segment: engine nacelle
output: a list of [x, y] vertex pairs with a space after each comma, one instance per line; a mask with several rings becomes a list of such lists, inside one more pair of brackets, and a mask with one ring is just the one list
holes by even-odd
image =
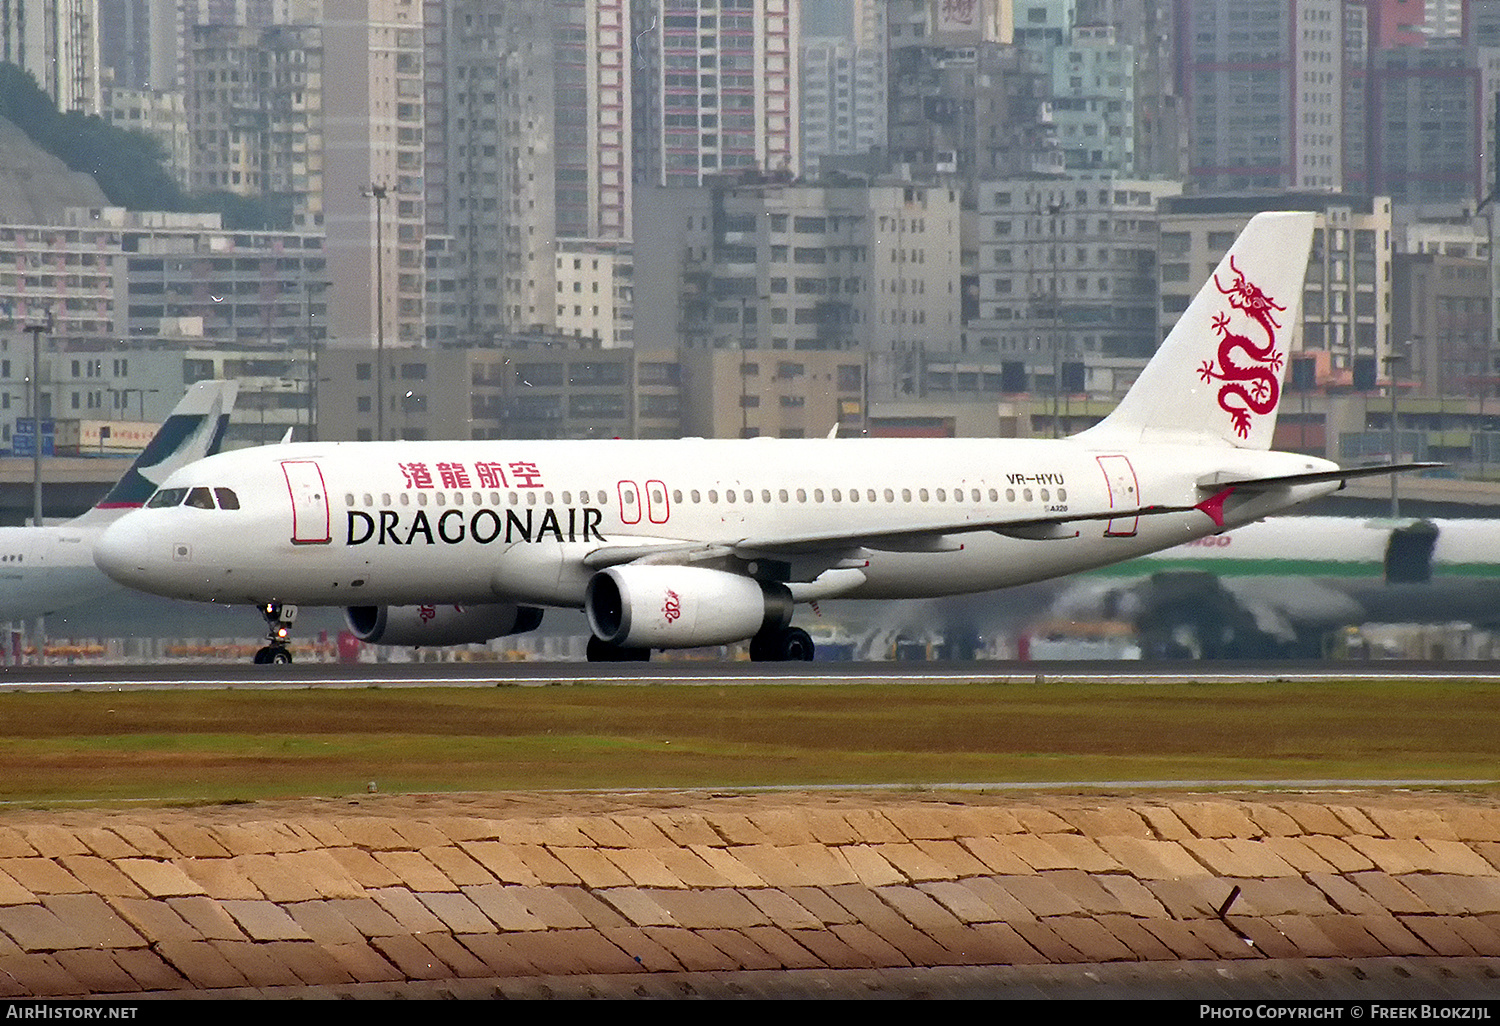
[[486, 604], [462, 606], [452, 604], [413, 606], [357, 606], [345, 608], [345, 616], [349, 629], [361, 642], [401, 646], [441, 646], [485, 642], [501, 636], [522, 633], [536, 629], [541, 624], [543, 609], [509, 604]]
[[779, 630], [791, 621], [792, 596], [784, 584], [766, 584], [742, 575], [700, 567], [647, 565], [614, 567], [599, 572], [590, 579], [585, 596], [585, 610], [594, 635], [606, 642], [628, 648], [682, 648], [730, 643], [748, 639], [767, 627]]

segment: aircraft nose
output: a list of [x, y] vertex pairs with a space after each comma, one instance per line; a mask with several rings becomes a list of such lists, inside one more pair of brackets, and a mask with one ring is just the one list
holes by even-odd
[[94, 546], [94, 560], [100, 570], [117, 582], [129, 586], [138, 585], [149, 574], [150, 554], [147, 531], [136, 516], [127, 515], [103, 531]]

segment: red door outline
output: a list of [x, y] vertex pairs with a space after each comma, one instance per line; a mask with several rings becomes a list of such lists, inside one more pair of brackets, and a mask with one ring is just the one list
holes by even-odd
[[[1123, 455], [1109, 455], [1096, 457], [1109, 489], [1111, 508], [1133, 509], [1140, 508], [1142, 504], [1139, 492], [1138, 479], [1128, 458]], [[1105, 537], [1129, 537], [1137, 534], [1139, 515], [1108, 520], [1104, 533]]]
[[[658, 524], [666, 523], [670, 516], [670, 499], [665, 484], [659, 480], [648, 480], [645, 484], [645, 488], [647, 515], [651, 523]], [[654, 493], [653, 487], [660, 489], [661, 498], [660, 509], [653, 498]]]
[[281, 463], [288, 490], [292, 513], [292, 543], [298, 545], [331, 543], [331, 518], [325, 483], [319, 465], [312, 460], [286, 460]]
[[[622, 480], [617, 483], [621, 523], [627, 524], [638, 524], [641, 518], [641, 504], [640, 489], [634, 481]], [[631, 501], [627, 501], [627, 496], [631, 496]]]

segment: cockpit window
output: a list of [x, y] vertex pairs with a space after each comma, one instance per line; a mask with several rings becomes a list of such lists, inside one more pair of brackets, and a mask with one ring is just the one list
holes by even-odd
[[187, 488], [165, 488], [157, 491], [146, 504], [148, 508], [161, 508], [179, 505], [187, 494]]
[[220, 487], [214, 489], [214, 494], [218, 501], [219, 508], [226, 510], [237, 510], [241, 507], [239, 501], [235, 492], [228, 488]]
[[205, 487], [191, 488], [184, 503], [189, 506], [202, 509], [215, 509], [214, 502], [209, 489]]

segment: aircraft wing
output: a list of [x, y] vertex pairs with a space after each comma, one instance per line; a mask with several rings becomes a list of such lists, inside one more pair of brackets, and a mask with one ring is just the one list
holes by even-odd
[[582, 562], [593, 570], [628, 563], [691, 563], [726, 557], [759, 558], [795, 557], [833, 567], [859, 549], [926, 552], [951, 550], [963, 547], [954, 535], [990, 531], [1018, 538], [1041, 540], [1074, 537], [1078, 532], [1067, 528], [1072, 523], [1154, 515], [1200, 509], [1206, 504], [1191, 506], [1152, 506], [985, 520], [946, 520], [889, 529], [834, 530], [748, 537], [714, 542], [658, 542], [603, 546], [590, 552]]
[[1020, 539], [1046, 540], [1076, 537], [1079, 532], [1069, 525], [1093, 521], [1122, 519], [1199, 510], [1222, 527], [1224, 501], [1235, 491], [1253, 491], [1439, 467], [1441, 463], [1414, 462], [1245, 479], [1232, 471], [1220, 472], [1197, 482], [1201, 490], [1215, 489], [1211, 497], [1192, 505], [1163, 505], [976, 520], [946, 520], [906, 525], [886, 530], [836, 528], [822, 531], [754, 536], [714, 541], [657, 541], [639, 544], [606, 545], [589, 553], [582, 562], [593, 570], [635, 562], [672, 564], [702, 562], [732, 556], [744, 559], [779, 558], [798, 563], [816, 576], [818, 568], [836, 567], [858, 556], [859, 550], [914, 552], [952, 551], [963, 546], [955, 536], [988, 531]]
[[1291, 485], [1335, 481], [1345, 481], [1356, 478], [1441, 468], [1446, 465], [1440, 462], [1411, 462], [1400, 464], [1386, 464], [1370, 465], [1334, 470], [1254, 478], [1234, 478], [1232, 472], [1220, 472], [1198, 482], [1200, 487], [1232, 488], [1252, 490], [1260, 490]]

